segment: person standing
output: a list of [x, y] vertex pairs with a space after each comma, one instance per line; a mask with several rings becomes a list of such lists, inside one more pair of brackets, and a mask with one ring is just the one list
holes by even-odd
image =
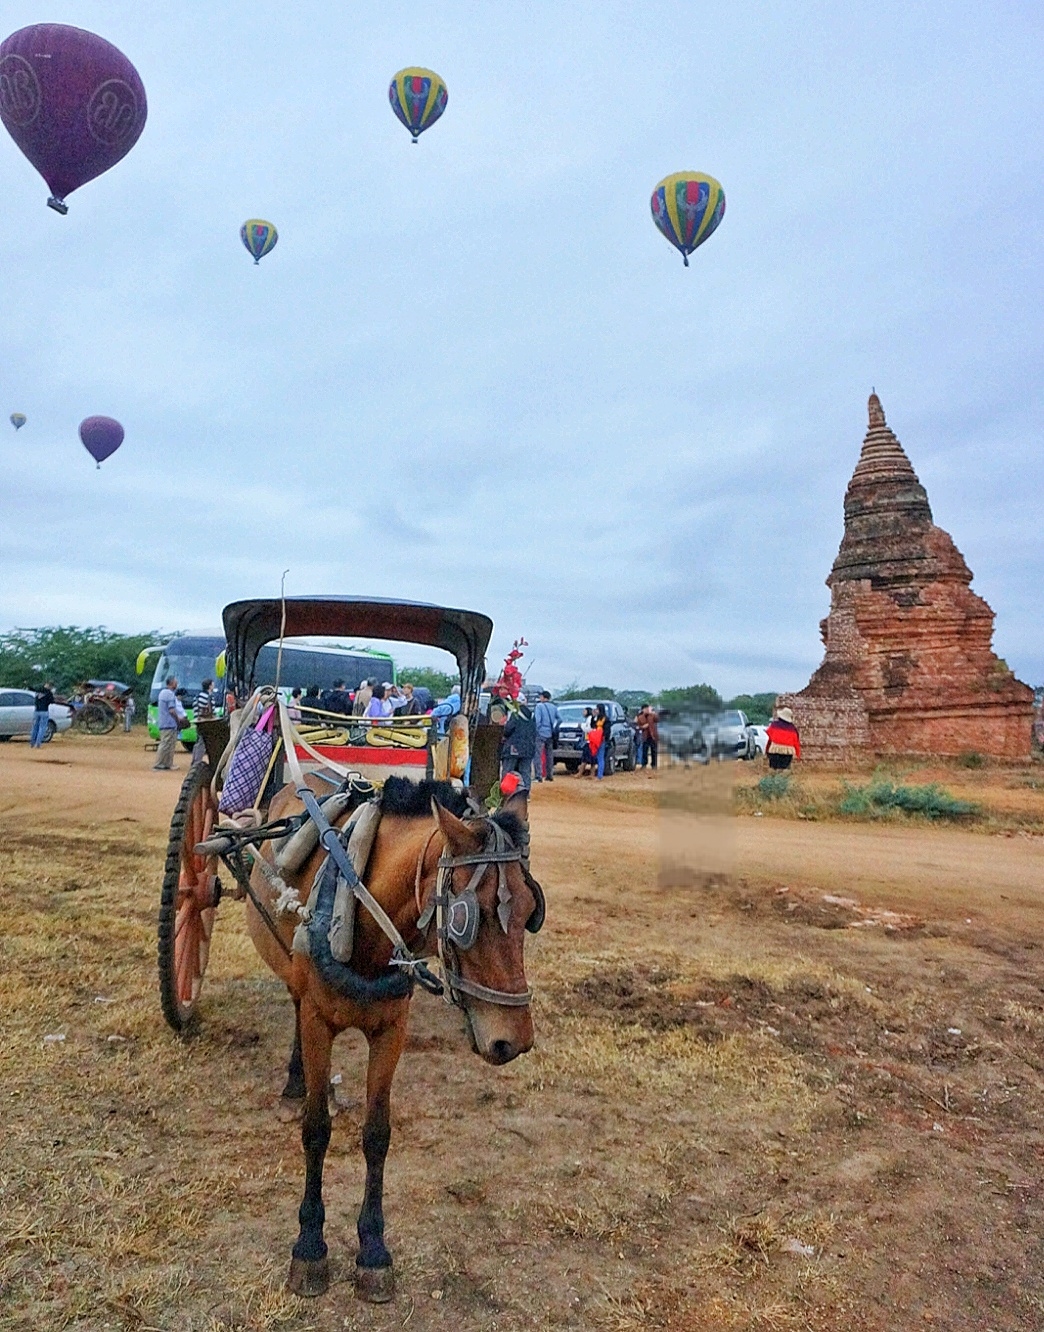
[[643, 770], [648, 764], [654, 772], [658, 768], [658, 719], [655, 710], [647, 704], [645, 708], [644, 735], [644, 740], [641, 763]]
[[215, 717], [219, 701], [214, 691], [214, 679], [208, 678], [203, 681], [193, 703], [193, 724], [196, 728], [197, 737], [192, 751], [191, 760], [192, 765], [202, 762], [206, 755], [206, 748], [198, 728], [198, 723]]
[[373, 687], [368, 679], [363, 679], [357, 689], [351, 709], [352, 716], [364, 716], [373, 695]]
[[784, 707], [779, 709], [767, 728], [768, 739], [766, 749], [769, 767], [773, 770], [787, 770], [794, 759], [799, 759], [801, 753], [800, 738], [791, 709]]
[[418, 716], [423, 715], [423, 709], [420, 701], [415, 695], [414, 685], [410, 683], [406, 683], [403, 687], [403, 691], [406, 700], [403, 712], [403, 716]]
[[527, 704], [519, 703], [517, 710], [510, 710], [505, 723], [501, 759], [501, 778], [512, 771], [520, 775], [520, 787], [524, 790], [530, 790], [534, 755], [536, 748], [536, 726]]
[[155, 770], [162, 771], [174, 770], [173, 758], [176, 741], [180, 730], [187, 720], [187, 715], [176, 693], [178, 682], [176, 676], [172, 675], [166, 678], [165, 685], [160, 691], [158, 698], [158, 718], [159, 740]]
[[543, 690], [535, 709], [536, 747], [534, 761], [534, 769], [535, 781], [540, 782], [544, 779], [546, 765], [546, 777], [549, 782], [554, 780], [554, 739], [555, 731], [559, 724], [559, 714], [549, 691]]
[[611, 743], [611, 723], [605, 705], [600, 702], [596, 707], [595, 720], [592, 730], [597, 729], [601, 731], [601, 742], [597, 749], [596, 757], [597, 777], [600, 781], [609, 767], [611, 772], [610, 764], [609, 747]]
[[368, 719], [380, 721], [390, 718], [393, 714], [391, 702], [386, 697], [385, 687], [380, 684], [375, 684], [372, 689], [370, 701], [368, 702], [364, 716]]
[[296, 725], [300, 725], [302, 718], [302, 689], [298, 686], [293, 689], [288, 702], [287, 713], [290, 721]]
[[50, 720], [49, 710], [54, 701], [53, 687], [51, 682], [46, 682], [41, 689], [35, 691], [34, 700], [34, 715], [30, 741], [31, 748], [40, 748], [47, 738], [48, 724]]
[[136, 711], [136, 704], [132, 694], [128, 694], [125, 702], [123, 718], [124, 726], [124, 732], [128, 734], [131, 732], [133, 721]]

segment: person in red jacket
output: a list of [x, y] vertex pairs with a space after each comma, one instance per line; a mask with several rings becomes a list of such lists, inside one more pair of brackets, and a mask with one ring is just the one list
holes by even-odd
[[780, 708], [767, 728], [768, 740], [766, 752], [770, 769], [781, 770], [788, 769], [794, 759], [800, 758], [801, 749], [799, 733], [795, 724], [792, 711], [788, 708]]

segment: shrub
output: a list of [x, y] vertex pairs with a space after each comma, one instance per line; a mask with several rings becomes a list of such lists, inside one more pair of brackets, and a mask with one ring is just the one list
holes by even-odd
[[977, 815], [981, 808], [975, 803], [957, 799], [936, 784], [917, 786], [898, 785], [883, 780], [861, 787], [845, 785], [844, 794], [838, 807], [840, 813], [852, 816], [872, 816], [894, 810], [931, 819], [958, 819]]
[[961, 767], [969, 769], [982, 769], [986, 764], [986, 760], [983, 754], [976, 751], [964, 751], [959, 756], [956, 763]]
[[789, 774], [776, 772], [764, 775], [758, 781], [755, 788], [757, 794], [766, 800], [779, 800], [791, 794], [791, 778]]

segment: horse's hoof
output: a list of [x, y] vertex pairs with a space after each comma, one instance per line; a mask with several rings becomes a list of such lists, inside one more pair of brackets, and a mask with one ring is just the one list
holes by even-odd
[[384, 1303], [392, 1300], [395, 1292], [395, 1280], [393, 1267], [368, 1268], [357, 1266], [355, 1280], [356, 1295], [359, 1299], [373, 1303]]
[[324, 1294], [329, 1286], [329, 1267], [328, 1258], [324, 1257], [318, 1260], [306, 1260], [293, 1257], [288, 1279], [288, 1286], [292, 1293], [304, 1298], [313, 1298]]

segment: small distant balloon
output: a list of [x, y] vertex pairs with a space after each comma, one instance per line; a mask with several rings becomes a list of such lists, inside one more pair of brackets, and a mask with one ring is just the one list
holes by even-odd
[[652, 193], [651, 208], [654, 222], [665, 238], [681, 252], [685, 266], [689, 266], [688, 256], [712, 234], [721, 222], [725, 209], [725, 196], [723, 188], [717, 180], [707, 175], [687, 171], [670, 175], [659, 182]]
[[262, 219], [250, 219], [243, 224], [240, 230], [242, 242], [254, 259], [255, 265], [274, 248], [278, 240], [278, 233], [274, 225]]
[[428, 69], [416, 67], [400, 70], [393, 78], [389, 87], [389, 99], [393, 110], [399, 120], [411, 132], [413, 144], [417, 143], [419, 135], [437, 121], [445, 111], [448, 99], [448, 91], [440, 76]]
[[0, 43], [0, 119], [22, 152], [43, 177], [52, 192], [47, 205], [64, 215], [68, 210], [64, 197], [111, 168], [128, 153], [142, 133], [148, 113], [144, 87], [134, 66], [115, 46], [95, 34], [68, 25], [49, 23], [24, 27]]
[[22, 412], [15, 412], [10, 415], [10, 420], [16, 431], [20, 429], [26, 424], [27, 418]]
[[84, 446], [95, 460], [99, 468], [101, 463], [118, 449], [124, 440], [124, 429], [118, 421], [105, 416], [94, 416], [83, 419], [79, 427], [79, 435]]

